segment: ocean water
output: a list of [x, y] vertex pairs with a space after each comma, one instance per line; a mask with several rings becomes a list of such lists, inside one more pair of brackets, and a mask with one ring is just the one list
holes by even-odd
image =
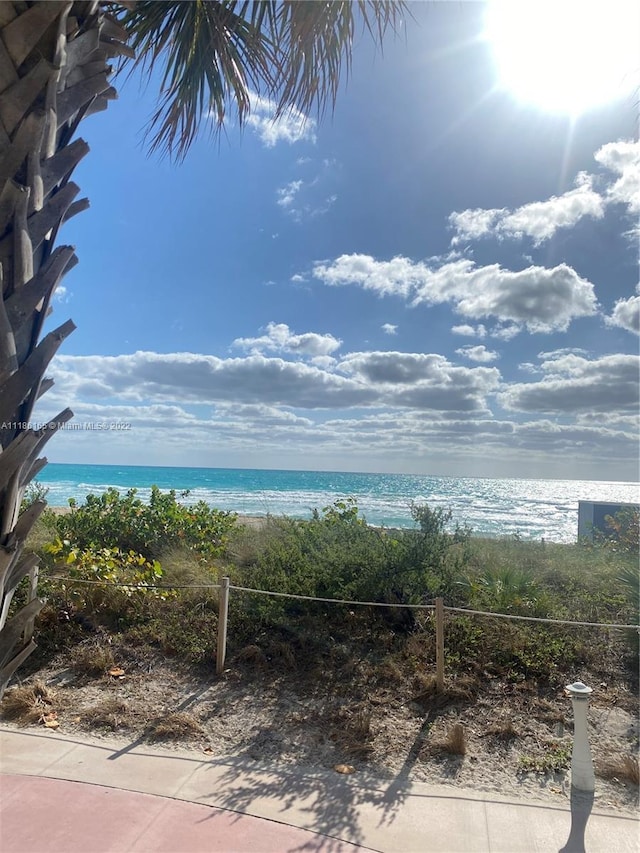
[[248, 515], [286, 515], [307, 519], [314, 508], [320, 509], [341, 498], [353, 497], [369, 523], [389, 527], [406, 527], [414, 525], [410, 513], [411, 502], [452, 509], [454, 521], [469, 525], [477, 535], [488, 536], [518, 535], [523, 538], [559, 542], [574, 542], [577, 536], [578, 500], [640, 503], [640, 487], [635, 483], [567, 480], [452, 478], [415, 475], [246, 469], [155, 467], [50, 464], [38, 475], [38, 482], [49, 488], [48, 499], [51, 506], [66, 506], [70, 497], [82, 502], [89, 493], [99, 494], [111, 486], [123, 492], [136, 487], [141, 498], [147, 499], [153, 484], [164, 490], [189, 491], [189, 495], [182, 499], [186, 503], [202, 500], [215, 507]]

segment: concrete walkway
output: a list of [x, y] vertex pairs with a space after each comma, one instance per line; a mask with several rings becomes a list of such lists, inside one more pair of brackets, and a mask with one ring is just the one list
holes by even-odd
[[412, 783], [402, 777], [387, 783], [361, 772], [345, 777], [327, 769], [310, 773], [285, 765], [266, 767], [242, 758], [207, 756], [189, 751], [152, 748], [145, 743], [125, 744], [120, 748], [49, 732], [1, 728], [0, 733], [0, 850], [4, 853], [124, 853], [131, 850], [164, 853], [287, 853], [291, 851], [319, 851], [337, 853], [366, 849], [388, 853], [548, 853], [562, 850], [566, 853], [637, 853], [640, 849], [640, 824], [634, 819], [606, 812], [576, 796], [555, 806], [446, 787]]

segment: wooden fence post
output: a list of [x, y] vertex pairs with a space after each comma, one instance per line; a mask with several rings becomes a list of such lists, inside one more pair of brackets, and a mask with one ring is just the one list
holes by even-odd
[[441, 693], [444, 689], [444, 614], [443, 599], [439, 597], [435, 601], [436, 631], [436, 692]]
[[229, 577], [222, 577], [221, 582], [219, 600], [217, 642], [216, 665], [216, 674], [219, 675], [223, 672], [225, 663], [226, 653], [227, 630], [229, 595], [229, 586], [230, 582]]

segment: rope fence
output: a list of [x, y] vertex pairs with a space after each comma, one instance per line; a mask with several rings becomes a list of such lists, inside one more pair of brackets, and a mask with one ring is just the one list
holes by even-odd
[[[421, 610], [435, 610], [436, 603], [428, 604], [392, 603], [328, 598], [243, 587], [230, 584], [228, 590], [296, 600], [303, 600], [342, 605]], [[620, 629], [640, 630], [640, 625], [566, 620], [499, 613], [494, 611], [482, 611], [444, 605], [444, 611], [455, 612], [465, 615], [472, 615], [581, 627], [598, 627]], [[182, 590], [221, 589], [223, 584], [214, 584], [158, 585], [148, 584], [140, 585], [72, 578], [67, 576], [53, 575], [47, 580], [66, 581], [72, 583], [114, 587], [126, 589], [155, 590]]]
[[[477, 616], [574, 627], [584, 627], [640, 631], [640, 625], [578, 621], [508, 614], [446, 606], [442, 598], [436, 598], [433, 604], [390, 603], [329, 598], [265, 590], [232, 585], [229, 578], [224, 576], [218, 584], [159, 585], [146, 584], [140, 585], [75, 578], [53, 574], [48, 580], [126, 589], [155, 590], [191, 590], [214, 589], [219, 590], [216, 673], [221, 674], [224, 669], [226, 654], [229, 600], [231, 591], [294, 600], [299, 600], [350, 606], [377, 607], [422, 611], [435, 611], [436, 623], [436, 686], [439, 691], [443, 689], [444, 677], [444, 612], [455, 613], [470, 616]], [[35, 597], [32, 585], [31, 595]], [[31, 634], [34, 626], [30, 626]]]

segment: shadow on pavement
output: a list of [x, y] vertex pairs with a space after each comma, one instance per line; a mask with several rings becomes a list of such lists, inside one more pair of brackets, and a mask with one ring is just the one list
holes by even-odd
[[585, 853], [585, 833], [588, 820], [593, 808], [594, 798], [594, 792], [587, 792], [578, 790], [572, 786], [570, 796], [571, 822], [570, 833], [566, 844], [558, 853]]

